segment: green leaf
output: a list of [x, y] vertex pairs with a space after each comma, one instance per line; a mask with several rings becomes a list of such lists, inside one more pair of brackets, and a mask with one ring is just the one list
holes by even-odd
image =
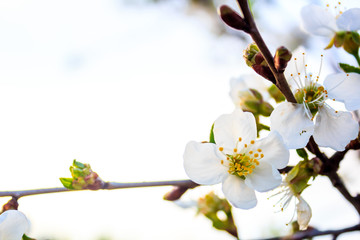
[[36, 240], [36, 239], [28, 237], [25, 233], [22, 237], [22, 240]]
[[214, 123], [211, 128], [209, 141], [210, 143], [214, 143], [215, 144], [214, 134], [213, 130], [214, 126]]
[[359, 73], [360, 75], [360, 68], [355, 67], [348, 64], [343, 63], [339, 63], [340, 68], [345, 72], [348, 73], [354, 72], [355, 73]]
[[83, 163], [75, 161], [77, 160], [75, 159], [74, 158], [73, 165], [79, 168], [84, 169], [85, 167], [85, 165]]
[[308, 155], [305, 149], [303, 148], [299, 149], [296, 149], [297, 154], [302, 158], [306, 160], [308, 160]]
[[74, 189], [72, 185], [73, 179], [71, 178], [59, 178], [64, 187], [68, 189]]

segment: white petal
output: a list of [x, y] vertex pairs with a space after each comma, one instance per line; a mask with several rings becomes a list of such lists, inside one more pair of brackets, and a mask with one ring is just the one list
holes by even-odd
[[286, 167], [288, 163], [289, 159], [289, 151], [284, 143], [282, 138], [280, 134], [279, 133], [275, 131], [271, 131], [269, 135], [266, 137], [258, 141], [256, 141], [252, 149], [255, 153], [259, 150], [261, 150], [262, 151], [257, 154], [262, 154], [265, 156], [259, 161], [263, 162], [266, 162], [270, 164], [276, 168], [279, 169]]
[[339, 101], [344, 103], [347, 110], [352, 111], [360, 109], [360, 74], [354, 73], [348, 73], [350, 74], [343, 73], [334, 74], [328, 75], [324, 81], [324, 87], [327, 89], [329, 98]]
[[340, 111], [336, 113], [334, 110], [325, 106], [320, 108], [316, 120], [314, 135], [314, 139], [316, 143], [320, 146], [325, 147], [329, 147], [337, 151], [341, 151], [345, 150], [346, 145], [352, 140], [358, 136], [359, 129], [359, 125], [353, 118], [350, 112], [346, 112]]
[[218, 151], [215, 144], [209, 143], [200, 143], [192, 141], [186, 145], [185, 151], [183, 156], [184, 160], [184, 165], [185, 171], [189, 178], [195, 182], [201, 184], [214, 184], [222, 182], [223, 177], [227, 175], [227, 168], [221, 164], [221, 156], [216, 152]]
[[336, 22], [339, 29], [349, 31], [356, 31], [360, 29], [360, 8], [351, 8], [340, 15]]
[[22, 212], [15, 210], [9, 210], [7, 211], [6, 211], [0, 215], [0, 240], [21, 240], [23, 235], [29, 231], [30, 226], [30, 222]]
[[307, 144], [310, 137], [313, 133], [314, 129], [314, 125], [312, 121], [308, 118], [305, 112], [304, 105], [285, 102], [280, 104], [275, 108], [270, 117], [271, 125], [271, 130], [277, 131], [282, 137], [286, 146], [291, 149], [303, 148]]
[[336, 18], [324, 8], [316, 5], [311, 4], [302, 8], [301, 12], [302, 20], [302, 27], [303, 27], [305, 31], [309, 32], [311, 34], [323, 36], [331, 36], [337, 31]]
[[277, 187], [281, 184], [282, 180], [281, 176], [277, 169], [273, 168], [269, 163], [263, 162], [260, 161], [260, 165], [256, 166], [253, 172], [253, 173], [250, 174], [246, 176], [245, 182], [249, 187], [254, 189], [257, 191], [261, 192], [265, 192], [273, 189]]
[[236, 109], [232, 114], [226, 114], [222, 115], [215, 121], [214, 126], [214, 135], [215, 141], [218, 146], [222, 147], [228, 151], [232, 152], [232, 151], [237, 145], [237, 143], [240, 137], [242, 138], [242, 143], [248, 143], [252, 140], [255, 140], [257, 135], [256, 130], [256, 123], [253, 114], [248, 112], [244, 112], [240, 109]]
[[257, 203], [257, 201], [254, 190], [248, 187], [243, 180], [238, 177], [233, 175], [229, 175], [224, 181], [222, 187], [225, 196], [232, 205], [238, 208], [245, 209], [249, 209], [255, 207]]
[[302, 230], [306, 230], [312, 216], [312, 212], [310, 207], [308, 203], [300, 196], [298, 198], [299, 202], [296, 206], [297, 212], [297, 221], [299, 225], [299, 229]]

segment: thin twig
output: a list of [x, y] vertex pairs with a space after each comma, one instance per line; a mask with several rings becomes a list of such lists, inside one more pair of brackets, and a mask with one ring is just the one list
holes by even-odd
[[261, 52], [276, 80], [276, 85], [281, 91], [289, 102], [296, 103], [296, 100], [289, 86], [283, 73], [279, 73], [276, 69], [274, 63], [273, 57], [257, 28], [256, 24], [253, 17], [248, 4], [248, 0], [237, 0], [244, 17], [245, 22], [250, 26], [250, 31], [249, 33]]
[[[127, 183], [109, 182], [105, 182], [100, 189], [104, 190], [108, 190], [128, 188], [150, 187], [161, 186], [179, 186], [189, 188], [193, 188], [199, 185], [190, 180], [175, 180], [173, 181], [168, 181], [146, 182], [139, 182]], [[11, 196], [18, 199], [18, 198], [26, 196], [44, 194], [50, 193], [69, 192], [87, 190], [89, 189], [78, 189], [72, 190], [64, 187], [56, 188], [34, 189], [30, 190], [8, 191], [0, 191], [0, 197]]]
[[337, 173], [334, 171], [326, 174], [332, 183], [333, 185], [344, 197], [346, 199], [352, 204], [360, 216], [360, 196], [358, 195], [355, 197], [352, 196]]
[[260, 240], [298, 240], [315, 237], [320, 236], [328, 235], [332, 235], [336, 237], [344, 233], [355, 231], [360, 231], [360, 224], [358, 224], [351, 227], [341, 229], [337, 230], [332, 230], [320, 231], [316, 229], [310, 229], [306, 231], [300, 231], [294, 234], [295, 235], [287, 236], [270, 238], [262, 239]]

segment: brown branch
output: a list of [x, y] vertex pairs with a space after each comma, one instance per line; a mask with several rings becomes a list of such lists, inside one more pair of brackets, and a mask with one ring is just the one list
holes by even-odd
[[[258, 30], [248, 4], [248, 0], [237, 0], [238, 3], [243, 14], [245, 23], [249, 26], [249, 33], [261, 52], [271, 71], [273, 75], [276, 80], [276, 85], [283, 94], [288, 102], [294, 103], [298, 103], [297, 102], [291, 90], [283, 73], [278, 71], [275, 67], [274, 58], [264, 41], [259, 31]], [[318, 146], [315, 142], [311, 136], [307, 148], [319, 158], [323, 161], [327, 161], [327, 158], [320, 150]]]
[[355, 197], [352, 196], [337, 173], [336, 171], [334, 171], [324, 174], [329, 178], [333, 185], [344, 197], [347, 200], [352, 204], [360, 216], [360, 196], [358, 195]]
[[337, 230], [332, 230], [320, 231], [314, 228], [310, 229], [306, 231], [300, 231], [290, 236], [277, 237], [271, 238], [261, 239], [264, 240], [298, 240], [310, 238], [320, 236], [329, 235], [333, 235], [335, 238], [340, 235], [344, 233], [355, 231], [360, 231], [360, 224], [355, 225], [350, 227]]
[[[189, 189], [199, 186], [199, 185], [190, 180], [176, 180], [172, 181], [168, 181], [148, 182], [139, 182], [127, 183], [109, 182], [105, 182], [100, 189], [104, 190], [108, 190], [128, 188], [150, 187], [161, 186], [178, 186]], [[87, 190], [89, 189], [78, 189], [74, 190], [68, 189], [64, 187], [59, 188], [55, 188], [35, 189], [30, 190], [8, 191], [0, 191], [0, 197], [10, 196], [18, 199], [18, 198], [26, 196], [44, 194], [50, 193], [69, 192]]]
[[276, 85], [284, 95], [289, 102], [296, 103], [296, 100], [287, 82], [283, 73], [279, 73], [275, 67], [273, 57], [257, 28], [256, 24], [253, 17], [248, 4], [248, 0], [237, 0], [244, 17], [245, 22], [247, 23], [250, 28], [249, 33], [252, 38], [258, 47], [262, 54], [276, 80]]

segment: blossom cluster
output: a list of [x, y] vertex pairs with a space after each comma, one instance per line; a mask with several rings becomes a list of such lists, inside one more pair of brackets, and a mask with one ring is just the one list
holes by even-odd
[[[294, 51], [292, 55], [285, 47], [280, 48], [275, 56], [275, 64], [280, 64], [296, 102], [283, 102], [284, 98], [279, 90], [273, 85], [264, 83], [275, 82], [269, 67], [263, 57], [256, 44], [251, 44], [244, 52], [244, 57], [248, 66], [252, 67], [258, 75], [246, 75], [231, 80], [231, 86], [230, 95], [235, 105], [235, 109], [232, 113], [219, 116], [215, 121], [211, 131], [211, 139], [207, 142], [199, 142], [191, 141], [186, 145], [184, 155], [184, 167], [187, 174], [195, 183], [209, 185], [222, 183], [222, 190], [225, 196], [233, 206], [243, 209], [249, 209], [255, 207], [257, 203], [255, 191], [266, 192], [280, 186], [284, 195], [283, 207], [287, 206], [294, 197], [298, 202], [296, 206], [297, 210], [299, 229], [306, 230], [311, 217], [311, 208], [301, 195], [302, 191], [309, 186], [308, 182], [311, 177], [316, 177], [319, 172], [319, 164], [309, 159], [304, 149], [312, 136], [318, 146], [330, 148], [337, 151], [344, 151], [349, 142], [358, 137], [359, 131], [359, 124], [354, 118], [351, 112], [360, 109], [360, 68], [341, 65], [342, 71], [327, 75], [322, 82], [321, 69], [324, 60], [322, 54], [319, 72], [315, 74], [309, 72], [304, 50]], [[307, 33], [330, 37], [330, 44], [325, 48], [336, 47], [341, 47], [347, 52], [355, 57], [360, 65], [358, 52], [360, 44], [360, 38], [357, 32], [360, 28], [360, 8], [355, 8], [332, 15], [329, 10], [316, 5], [308, 5], [301, 10], [303, 28]], [[290, 149], [298, 149], [298, 154], [304, 158], [283, 178], [278, 170], [285, 168], [289, 161], [289, 153]], [[334, 110], [331, 104], [335, 101], [343, 103], [347, 111]], [[260, 130], [269, 130], [268, 136], [258, 139], [258, 138]], [[264, 117], [270, 117], [270, 127], [261, 122]], [[230, 17], [223, 20], [230, 25]], [[230, 9], [225, 8], [228, 14]]]

